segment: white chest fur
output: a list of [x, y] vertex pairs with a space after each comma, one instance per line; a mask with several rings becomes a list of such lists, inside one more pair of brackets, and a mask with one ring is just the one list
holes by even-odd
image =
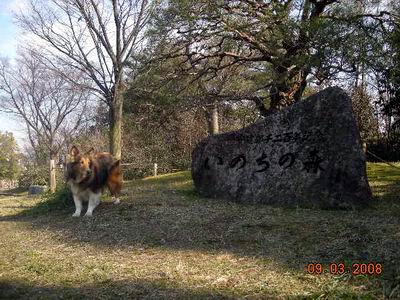
[[69, 181], [69, 186], [70, 184], [71, 191], [75, 198], [76, 197], [77, 197], [81, 199], [81, 201], [89, 201], [90, 197], [95, 194], [88, 188], [83, 189], [78, 185], [75, 183], [71, 181]]
[[89, 202], [88, 207], [88, 209], [85, 215], [88, 216], [92, 216], [93, 211], [100, 202], [100, 198], [101, 192], [95, 193], [91, 191], [91, 190], [87, 188], [83, 189], [73, 181], [69, 181], [69, 185], [70, 185], [73, 196], [74, 201], [76, 210], [74, 214], [72, 215], [75, 217], [79, 217], [81, 213], [82, 207], [82, 203], [83, 201], [87, 201]]

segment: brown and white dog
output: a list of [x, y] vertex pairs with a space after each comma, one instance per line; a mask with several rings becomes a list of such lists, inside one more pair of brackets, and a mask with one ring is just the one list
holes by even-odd
[[88, 208], [85, 216], [92, 216], [93, 211], [100, 202], [100, 197], [103, 189], [107, 186], [112, 196], [114, 204], [119, 204], [120, 201], [118, 197], [121, 191], [122, 185], [122, 178], [120, 160], [116, 160], [110, 153], [103, 152], [94, 154], [93, 148], [88, 152], [81, 155], [77, 147], [73, 146], [70, 151], [70, 160], [67, 164], [66, 170], [66, 178], [72, 192], [75, 205], [75, 213], [71, 216], [75, 217], [79, 217], [81, 213], [83, 201], [88, 201]]

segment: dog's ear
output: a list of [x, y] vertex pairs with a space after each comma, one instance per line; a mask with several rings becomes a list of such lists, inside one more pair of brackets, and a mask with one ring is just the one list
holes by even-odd
[[93, 146], [90, 150], [85, 153], [85, 155], [89, 155], [87, 156], [92, 155], [93, 155], [95, 150], [94, 150]]
[[72, 148], [70, 150], [69, 154], [73, 157], [75, 157], [80, 153], [77, 147], [76, 146], [72, 146]]

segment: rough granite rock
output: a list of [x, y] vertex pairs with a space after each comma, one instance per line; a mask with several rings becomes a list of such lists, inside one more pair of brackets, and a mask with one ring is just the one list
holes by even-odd
[[47, 186], [34, 185], [30, 185], [28, 189], [28, 194], [41, 194], [47, 191]]
[[361, 143], [358, 129], [353, 114], [350, 98], [342, 89], [335, 87], [326, 89], [298, 103], [283, 111], [278, 112], [241, 130], [209, 137], [200, 142], [193, 152], [192, 175], [196, 189], [204, 196], [223, 198], [228, 200], [246, 203], [261, 203], [288, 206], [331, 208], [353, 208], [365, 206], [371, 201], [371, 193], [366, 174], [366, 162]]

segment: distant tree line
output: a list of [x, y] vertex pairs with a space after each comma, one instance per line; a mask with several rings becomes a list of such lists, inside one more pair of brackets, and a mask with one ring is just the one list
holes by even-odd
[[4, 132], [5, 133], [0, 132], [0, 180], [14, 180], [18, 179], [21, 169], [20, 160], [21, 158], [19, 149], [15, 139], [12, 133]]

